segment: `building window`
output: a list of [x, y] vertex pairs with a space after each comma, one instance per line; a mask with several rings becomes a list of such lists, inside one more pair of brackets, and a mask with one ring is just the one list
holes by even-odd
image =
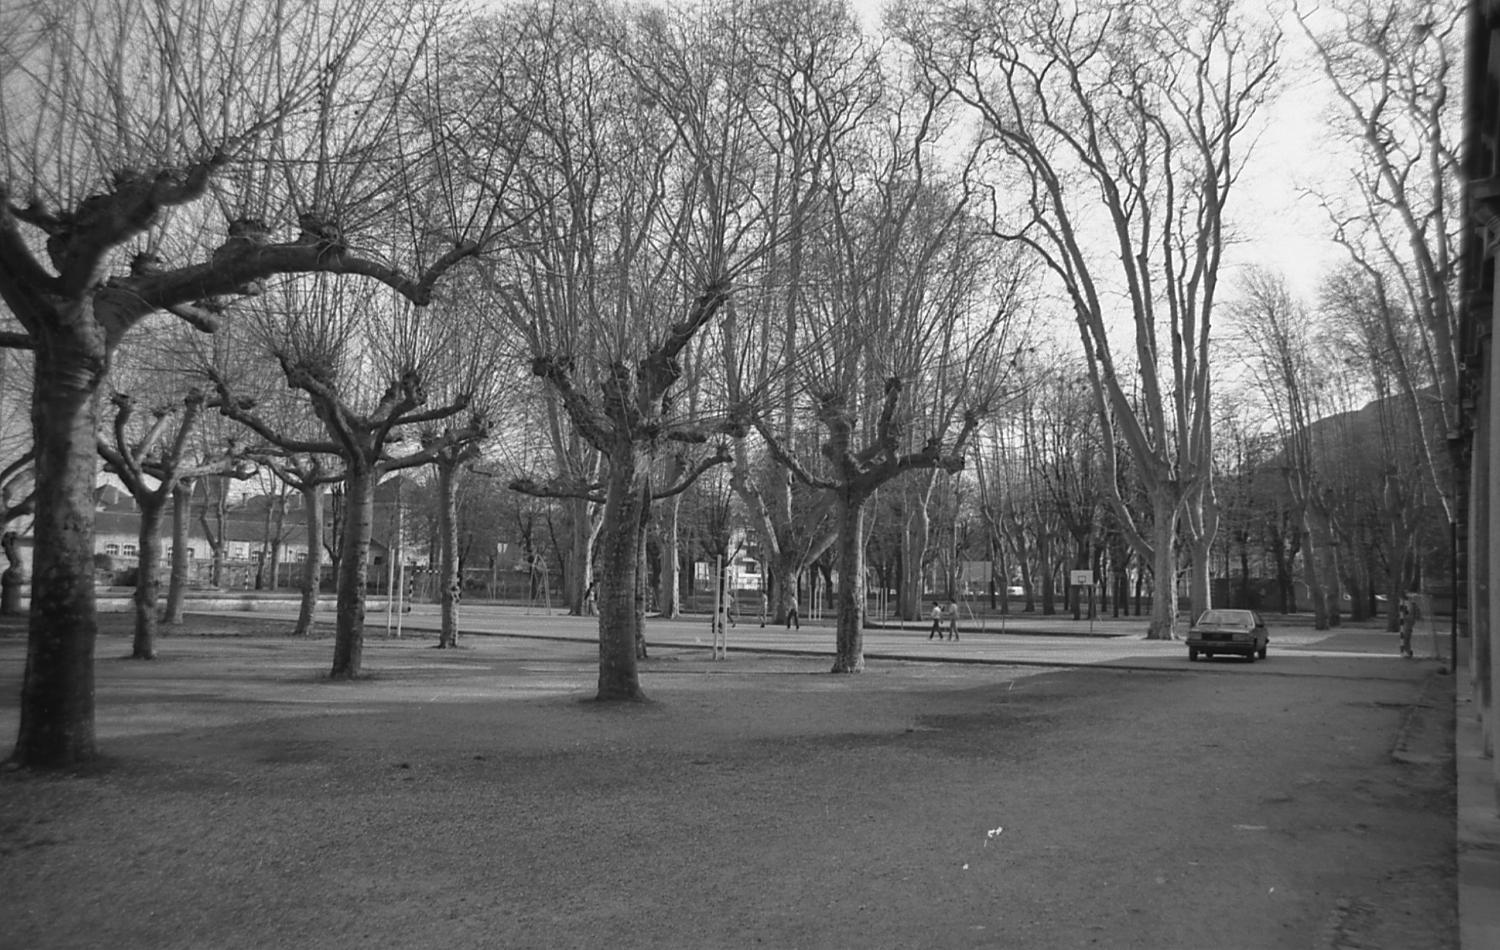
[[127, 544], [123, 546], [122, 554], [127, 557], [136, 557], [138, 553], [136, 545], [131, 544]]
[[307, 552], [299, 552], [296, 557], [297, 562], [302, 563], [307, 560]]
[[118, 556], [120, 553], [120, 548], [118, 544], [111, 543], [105, 545], [104, 553], [109, 556]]

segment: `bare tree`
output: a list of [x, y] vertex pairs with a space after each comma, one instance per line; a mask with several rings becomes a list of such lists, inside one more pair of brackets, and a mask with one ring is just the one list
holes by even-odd
[[[323, 431], [319, 439], [286, 433], [256, 411], [256, 400], [237, 395], [234, 380], [214, 373], [220, 412], [247, 427], [265, 441], [289, 454], [335, 456], [342, 462], [345, 507], [338, 584], [333, 678], [353, 678], [361, 673], [366, 584], [376, 485], [386, 473], [430, 464], [449, 448], [484, 437], [490, 424], [465, 392], [449, 391], [447, 401], [431, 407], [425, 380], [441, 375], [447, 355], [462, 344], [461, 328], [451, 323], [428, 324], [403, 302], [352, 289], [323, 278], [284, 287], [280, 307], [269, 307], [257, 315], [262, 343], [279, 362], [288, 385], [304, 394]], [[421, 445], [405, 454], [393, 454], [392, 447], [421, 435]]]
[[[1134, 550], [1153, 567], [1155, 590], [1150, 637], [1173, 636], [1178, 526], [1184, 527], [1192, 554], [1191, 600], [1195, 611], [1207, 605], [1208, 551], [1217, 527], [1211, 477], [1212, 441], [1209, 341], [1220, 266], [1227, 241], [1227, 208], [1231, 187], [1244, 160], [1241, 141], [1272, 80], [1280, 34], [1242, 22], [1232, 1], [1092, 6], [993, 0], [943, 6], [923, 13], [913, 4], [896, 18], [898, 30], [919, 62], [924, 76], [963, 102], [982, 123], [975, 156], [990, 187], [990, 216], [993, 233], [1029, 246], [1060, 286], [1073, 312], [1095, 392], [1095, 409], [1105, 444], [1124, 443], [1152, 498], [1152, 524], [1142, 526], [1122, 495], [1112, 495], [1114, 511]], [[1117, 357], [1113, 318], [1117, 298], [1126, 303], [1133, 333], [1128, 357]]]
[[[863, 121], [878, 104], [881, 86], [878, 54], [845, 4], [828, 0], [775, 0], [754, 5], [750, 13], [759, 27], [740, 34], [757, 66], [749, 80], [764, 88], [765, 112], [757, 124], [758, 134], [774, 143], [775, 158], [764, 195], [773, 215], [788, 216], [785, 242], [771, 249], [758, 280], [740, 296], [727, 318], [724, 339], [737, 344], [727, 354], [727, 396], [733, 402], [766, 404], [767, 418], [784, 447], [801, 452], [816, 444], [818, 433], [797, 411], [798, 378], [788, 370], [804, 347], [817, 344], [803, 318], [827, 284], [821, 242], [829, 212], [826, 190], [838, 151], [856, 138]], [[771, 597], [772, 621], [782, 623], [807, 569], [830, 547], [836, 534], [827, 500], [768, 461], [751, 440], [736, 440], [732, 482], [758, 540]]]
[[[416, 123], [401, 103], [425, 69], [447, 11], [364, 0], [332, 12], [316, 4], [228, 6], [204, 0], [185, 7], [93, 0], [62, 7], [40, 2], [7, 5], [0, 33], [21, 44], [4, 60], [0, 114], [4, 145], [0, 208], [0, 293], [36, 354], [33, 408], [38, 465], [37, 536], [30, 650], [15, 759], [30, 766], [64, 766], [94, 755], [92, 665], [94, 634], [90, 490], [100, 383], [128, 330], [151, 313], [167, 312], [204, 331], [215, 329], [225, 302], [258, 291], [274, 275], [317, 272], [379, 281], [418, 306], [427, 303], [440, 276], [487, 245], [514, 209], [501, 202], [474, 203], [466, 190], [414, 190], [440, 158], [431, 123]], [[227, 240], [213, 244], [215, 211], [229, 222]]]
[[1253, 271], [1247, 275], [1240, 301], [1235, 305], [1239, 326], [1255, 355], [1258, 392], [1269, 406], [1281, 444], [1280, 470], [1293, 504], [1302, 539], [1298, 545], [1317, 629], [1337, 625], [1340, 595], [1335, 519], [1317, 462], [1311, 423], [1319, 416], [1326, 376], [1320, 370], [1309, 314], [1293, 299], [1282, 277], [1267, 272]]
[[[531, 347], [533, 372], [554, 390], [576, 434], [605, 460], [604, 509], [597, 548], [600, 640], [599, 699], [640, 699], [637, 659], [642, 636], [644, 535], [652, 499], [681, 486], [654, 489], [649, 478], [659, 452], [671, 445], [707, 445], [724, 422], [689, 418], [677, 398], [687, 348], [717, 317], [739, 282], [756, 268], [782, 235], [759, 196], [771, 151], [756, 133], [756, 91], [750, 84], [753, 64], [738, 45], [742, 11], [704, 6], [674, 10], [645, 10], [619, 17], [593, 7], [533, 35], [542, 59], [562, 64], [553, 73], [528, 77], [539, 91], [543, 144], [526, 170], [526, 186], [555, 197], [537, 217], [533, 238], [494, 267], [496, 291]], [[551, 255], [582, 240], [590, 253], [579, 256], [576, 283], [550, 265]], [[724, 456], [701, 455], [690, 476]]]
[[837, 524], [836, 673], [860, 673], [864, 665], [866, 507], [877, 488], [910, 471], [938, 469], [954, 474], [963, 468], [969, 439], [1007, 381], [1005, 346], [1016, 306], [1016, 271], [984, 253], [960, 182], [941, 173], [933, 156], [940, 131], [940, 103], [930, 90], [894, 90], [861, 153], [846, 153], [837, 169], [827, 233], [829, 287], [805, 316], [806, 344], [791, 367], [823, 433], [820, 467], [814, 467], [789, 451], [764, 415], [755, 415], [755, 427], [776, 458], [804, 483], [829, 493]]
[[229, 444], [214, 458], [194, 458], [190, 441], [206, 400], [202, 392], [192, 389], [175, 405], [160, 405], [148, 409], [149, 419], [136, 423], [137, 406], [130, 394], [115, 392], [111, 398], [116, 411], [108, 435], [101, 434], [97, 448], [109, 472], [119, 478], [136, 501], [140, 511], [137, 572], [134, 599], [134, 633], [131, 658], [154, 659], [158, 625], [161, 549], [161, 524], [168, 501], [173, 499], [184, 481], [208, 475], [237, 473], [248, 465], [239, 445]]
[[[1458, 429], [1460, 360], [1457, 343], [1460, 176], [1457, 150], [1461, 105], [1455, 90], [1466, 14], [1463, 5], [1426, 0], [1341, 0], [1311, 8], [1298, 7], [1297, 15], [1338, 101], [1329, 125], [1330, 134], [1354, 146], [1355, 158], [1337, 193], [1321, 196], [1335, 235], [1366, 287], [1393, 345], [1392, 379], [1422, 431], [1442, 437]], [[1451, 520], [1457, 514], [1450, 468], [1441, 457], [1438, 438], [1424, 437], [1419, 443], [1431, 490], [1441, 498]]]
[[520, 387], [518, 375], [511, 371], [522, 362], [506, 344], [508, 328], [503, 319], [475, 305], [481, 294], [455, 294], [440, 304], [447, 333], [434, 347], [435, 359], [427, 371], [430, 392], [438, 403], [463, 403], [463, 415], [428, 424], [418, 432], [422, 446], [433, 451], [432, 463], [437, 475], [438, 582], [441, 620], [438, 648], [456, 648], [458, 641], [458, 614], [462, 593], [458, 507], [459, 475], [462, 467], [481, 457], [485, 443], [510, 405], [510, 398]]
[[300, 453], [282, 454], [278, 452], [265, 454], [260, 461], [288, 486], [300, 494], [306, 544], [306, 555], [301, 568], [299, 612], [293, 631], [293, 636], [307, 636], [311, 634], [320, 594], [324, 548], [324, 512], [327, 485], [343, 483], [344, 479], [343, 467], [332, 457], [317, 453]]

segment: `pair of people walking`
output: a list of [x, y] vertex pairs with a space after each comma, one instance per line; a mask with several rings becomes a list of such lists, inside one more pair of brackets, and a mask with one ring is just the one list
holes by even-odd
[[931, 614], [932, 624], [928, 639], [944, 639], [943, 622], [946, 616], [948, 626], [947, 637], [955, 642], [959, 640], [957, 627], [958, 615], [958, 607], [955, 601], [950, 600], [946, 611], [938, 601], [933, 601]]

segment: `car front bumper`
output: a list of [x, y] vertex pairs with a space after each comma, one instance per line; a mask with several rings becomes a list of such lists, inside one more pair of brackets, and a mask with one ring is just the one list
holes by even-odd
[[1187, 643], [1188, 647], [1205, 653], [1251, 655], [1257, 652], [1257, 645], [1255, 641], [1211, 640], [1189, 636]]

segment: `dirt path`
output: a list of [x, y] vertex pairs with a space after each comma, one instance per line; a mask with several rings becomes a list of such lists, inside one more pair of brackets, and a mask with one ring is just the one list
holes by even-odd
[[[371, 642], [366, 655], [378, 678], [349, 686], [319, 682], [328, 644], [257, 638], [174, 639], [156, 664], [100, 660], [100, 731], [113, 761], [97, 775], [58, 778], [0, 775], [0, 948], [429, 947], [775, 947], [1454, 948], [1451, 685], [1422, 664], [1391, 663], [1388, 677], [1277, 675], [1277, 665], [1321, 662], [1288, 655], [1260, 664], [1169, 673], [887, 664], [858, 677], [827, 676], [824, 659], [747, 659], [715, 665], [688, 651], [660, 651], [645, 679], [654, 704], [609, 710], [581, 701], [595, 676], [588, 651], [575, 645], [495, 640], [440, 654], [426, 642]], [[0, 638], [0, 728], [11, 737], [24, 642]]]

